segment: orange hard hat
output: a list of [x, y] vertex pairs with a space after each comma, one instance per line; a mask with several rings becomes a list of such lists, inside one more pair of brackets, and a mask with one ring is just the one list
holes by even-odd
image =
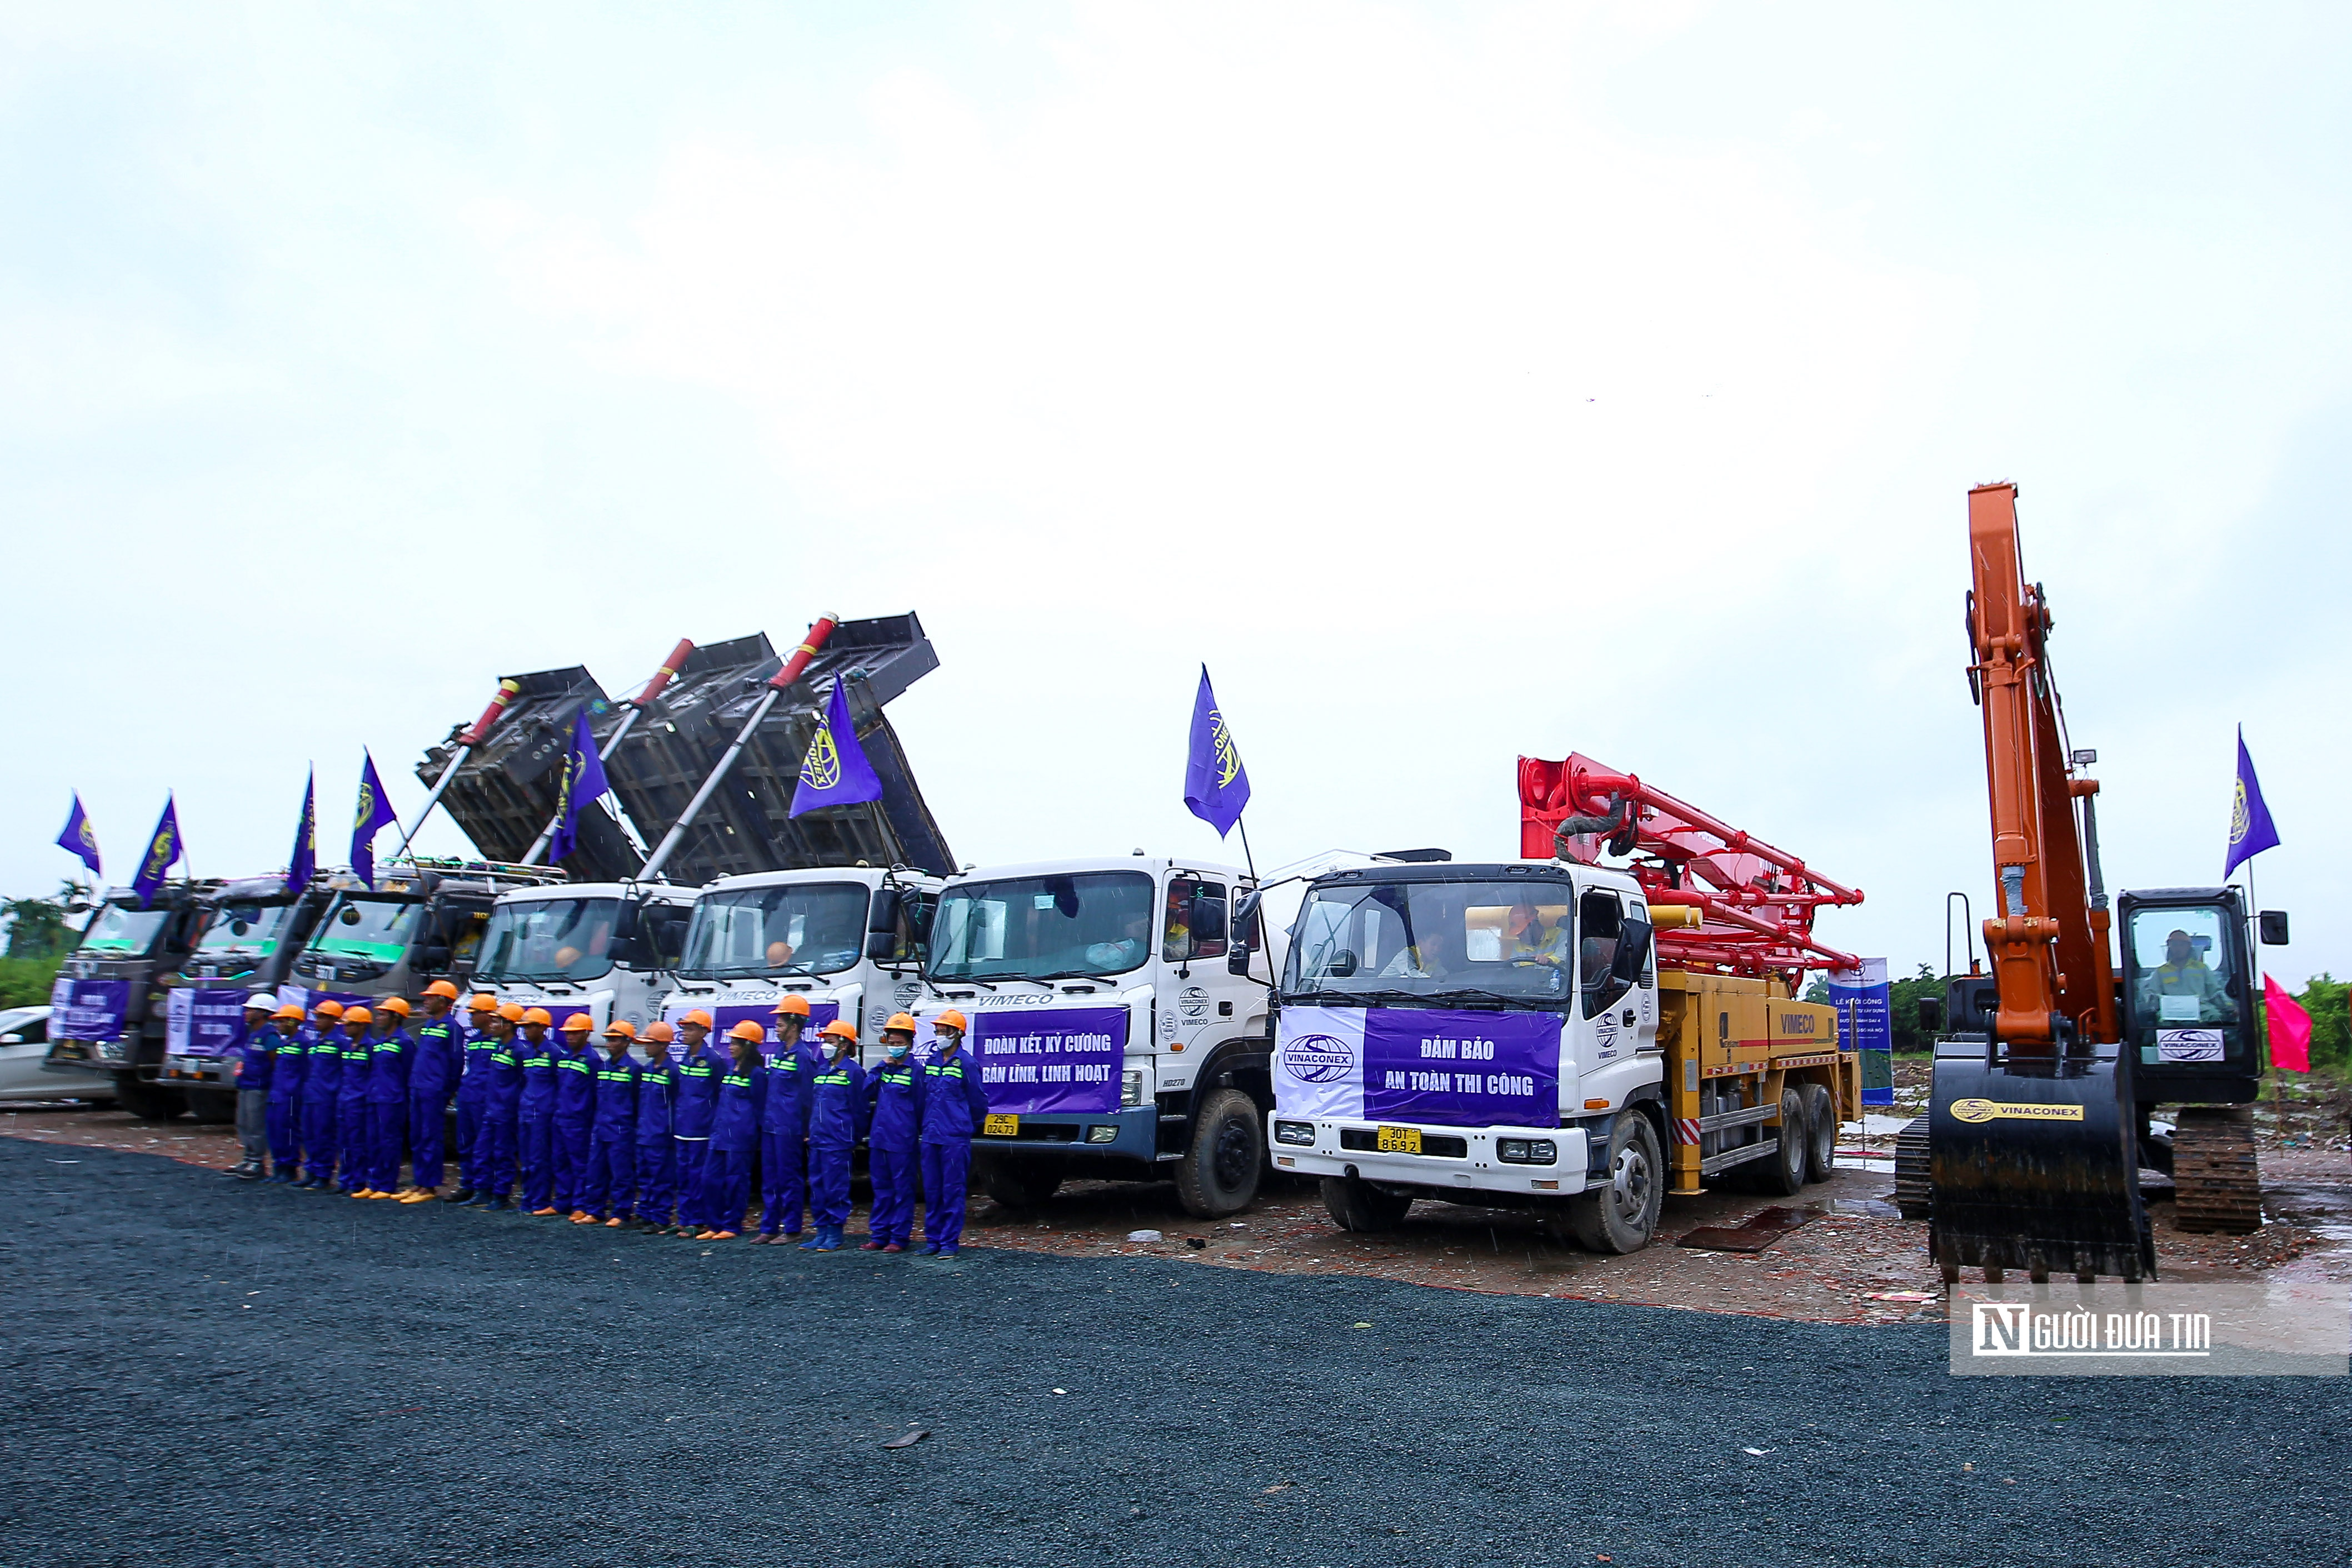
[[804, 1018], [810, 1016], [811, 1008], [805, 997], [798, 994], [786, 994], [773, 1009], [774, 1014], [797, 1016]]
[[820, 1034], [853, 1041], [856, 1040], [857, 1033], [856, 1026], [845, 1020], [836, 1018], [827, 1024], [820, 1030]]
[[900, 1012], [890, 1016], [884, 1027], [886, 1031], [898, 1031], [912, 1035], [919, 1027], [917, 1020], [909, 1014]]
[[499, 1009], [499, 1003], [494, 995], [488, 994], [475, 994], [467, 1003], [467, 1011], [473, 1013], [497, 1013]]
[[559, 1027], [565, 1032], [586, 1032], [593, 1029], [593, 1020], [586, 1014], [575, 1013], [567, 1017]]
[[956, 1009], [948, 1009], [940, 1014], [933, 1022], [934, 1030], [952, 1029], [960, 1033], [968, 1032], [969, 1025], [965, 1016]]
[[705, 1009], [697, 1008], [689, 1011], [678, 1021], [680, 1025], [698, 1025], [707, 1029], [712, 1026], [714, 1022], [711, 1014]]
[[342, 1005], [331, 999], [324, 999], [314, 1005], [312, 1011], [326, 1016], [341, 1016], [343, 1011]]
[[523, 1012], [520, 1022], [525, 1025], [550, 1026], [552, 1022], [551, 1015], [544, 1008], [533, 1007]]
[[527, 1014], [519, 1003], [508, 1002], [497, 1007], [498, 1016], [502, 1019], [512, 1024], [520, 1024], [527, 1020]]
[[383, 999], [378, 1005], [378, 1010], [393, 1013], [404, 1017], [410, 1016], [413, 1011], [410, 1004], [404, 999], [397, 996]]
[[341, 1015], [342, 1022], [347, 1025], [354, 1023], [373, 1023], [373, 1013], [367, 1007], [355, 1005], [343, 1010]]
[[457, 988], [450, 982], [444, 979], [430, 983], [423, 991], [423, 995], [442, 997], [454, 1003], [458, 997]]
[[767, 1032], [752, 1020], [745, 1019], [735, 1024], [729, 1032], [730, 1037], [736, 1039], [752, 1043], [763, 1042]]
[[604, 1033], [606, 1038], [617, 1037], [633, 1040], [636, 1038], [637, 1033], [635, 1025], [625, 1019], [615, 1021], [607, 1026]]
[[281, 1019], [290, 1018], [298, 1021], [305, 1016], [303, 1010], [299, 1005], [286, 1004], [279, 1006], [272, 1015], [273, 1018]]
[[646, 1041], [667, 1044], [674, 1039], [676, 1032], [672, 1025], [665, 1021], [655, 1021], [647, 1025], [642, 1037]]

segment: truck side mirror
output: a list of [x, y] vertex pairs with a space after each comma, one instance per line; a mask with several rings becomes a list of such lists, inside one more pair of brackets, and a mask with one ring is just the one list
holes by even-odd
[[896, 887], [884, 887], [877, 889], [873, 896], [869, 910], [868, 931], [874, 932], [895, 932], [899, 922], [902, 905], [902, 893]]
[[1636, 983], [1647, 963], [1653, 928], [1649, 923], [1629, 914], [1622, 924], [1619, 941], [1612, 964], [1612, 980], [1620, 986], [1631, 986]]
[[881, 930], [867, 932], [865, 944], [865, 955], [867, 959], [879, 962], [887, 962], [896, 958], [898, 948], [898, 938], [895, 930]]
[[2258, 915], [2259, 942], [2264, 945], [2286, 945], [2290, 942], [2288, 912], [2280, 910], [2263, 910]]
[[428, 945], [418, 950], [418, 963], [421, 968], [429, 973], [446, 969], [449, 965], [452, 954], [449, 947], [446, 945]]
[[1944, 1004], [1940, 998], [1930, 996], [1918, 997], [1916, 1005], [1918, 1030], [1928, 1035], [1941, 1034], [1945, 1026]]
[[1246, 978], [1249, 973], [1251, 954], [1246, 945], [1239, 941], [1229, 945], [1225, 957], [1225, 964], [1229, 974]]
[[608, 939], [605, 955], [612, 963], [624, 967], [636, 967], [638, 963], [638, 942], [633, 935], [615, 935]]

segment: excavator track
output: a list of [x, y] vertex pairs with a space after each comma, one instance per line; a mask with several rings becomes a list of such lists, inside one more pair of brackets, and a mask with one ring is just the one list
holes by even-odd
[[2249, 1234], [2262, 1226], [2258, 1165], [2251, 1106], [2181, 1107], [2177, 1114], [2173, 1147], [2176, 1222], [2184, 1232]]
[[1922, 1220], [1930, 1218], [1932, 1189], [1928, 1130], [1930, 1119], [1924, 1115], [1914, 1119], [1898, 1132], [1895, 1163], [1895, 1203], [1903, 1219]]

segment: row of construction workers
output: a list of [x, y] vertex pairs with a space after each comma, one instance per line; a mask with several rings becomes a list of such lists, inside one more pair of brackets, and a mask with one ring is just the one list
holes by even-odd
[[772, 1028], [745, 1019], [714, 1041], [711, 1016], [699, 1009], [643, 1029], [620, 1020], [602, 1031], [578, 1014], [555, 1026], [549, 1012], [476, 994], [459, 1020], [455, 986], [435, 981], [414, 1007], [399, 997], [348, 1007], [327, 999], [306, 1010], [264, 991], [248, 996], [235, 1057], [244, 1161], [228, 1173], [320, 1192], [415, 1204], [442, 1200], [448, 1112], [455, 1108], [459, 1183], [448, 1202], [708, 1240], [734, 1239], [743, 1229], [755, 1179], [760, 1190], [759, 1244], [799, 1240], [813, 1218], [804, 1250], [839, 1249], [849, 1215], [851, 1151], [866, 1143], [873, 1196], [866, 1249], [896, 1252], [909, 1248], [916, 1195], [923, 1197], [923, 1252], [956, 1253], [963, 1226], [971, 1144], [988, 1110], [977, 1067], [962, 1047], [968, 1022], [952, 1009], [935, 1020], [929, 1055], [915, 1056], [916, 1019], [899, 1013], [883, 1026], [883, 1062], [869, 1071], [859, 1065], [856, 1025], [836, 1019], [807, 1040], [808, 1002], [790, 994], [775, 1006]]

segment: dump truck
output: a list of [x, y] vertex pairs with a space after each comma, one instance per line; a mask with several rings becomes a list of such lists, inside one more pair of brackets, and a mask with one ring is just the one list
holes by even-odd
[[78, 947], [64, 962], [53, 987], [49, 1049], [42, 1067], [68, 1079], [85, 1081], [93, 1071], [112, 1076], [119, 1104], [144, 1120], [170, 1120], [187, 1109], [183, 1091], [160, 1081], [166, 1045], [166, 993], [161, 978], [184, 963], [223, 883], [215, 879], [167, 881], [144, 903], [131, 888], [109, 888], [89, 919]]
[[1523, 859], [1349, 867], [1313, 879], [1298, 908], [1278, 982], [1268, 1140], [1276, 1169], [1318, 1179], [1327, 1213], [1341, 1229], [1378, 1232], [1400, 1225], [1416, 1200], [1534, 1211], [1547, 1228], [1600, 1252], [1632, 1252], [1656, 1235], [1665, 1198], [1733, 1182], [1786, 1195], [1831, 1175], [1839, 1121], [1860, 1116], [1860, 1063], [1841, 1043], [1834, 1009], [1799, 999], [1805, 972], [1858, 962], [1812, 938], [1814, 912], [1863, 896], [1630, 774], [1574, 756], [1520, 762]]
[[574, 1014], [585, 1014], [599, 1032], [616, 1020], [639, 1027], [658, 1017], [674, 986], [695, 897], [694, 890], [663, 883], [608, 882], [528, 886], [503, 892], [491, 910], [472, 980], [473, 988], [524, 1006], [546, 1008], [558, 1025]]
[[373, 889], [346, 868], [327, 874], [330, 900], [316, 927], [293, 963], [289, 984], [302, 989], [305, 1005], [328, 998], [349, 1004], [389, 996], [415, 997], [430, 982], [446, 978], [463, 988], [472, 978], [496, 900], [514, 889], [562, 883], [566, 874], [560, 869], [452, 858], [414, 857], [380, 864]]
[[335, 892], [329, 878], [316, 875], [300, 890], [289, 889], [284, 875], [271, 875], [225, 881], [209, 900], [201, 931], [184, 961], [160, 982], [165, 996], [165, 1038], [161, 1083], [182, 1089], [190, 1111], [198, 1121], [223, 1121], [234, 1120], [236, 1084], [227, 1055], [242, 1037], [244, 1003], [255, 990], [276, 991], [290, 978], [294, 963]]

